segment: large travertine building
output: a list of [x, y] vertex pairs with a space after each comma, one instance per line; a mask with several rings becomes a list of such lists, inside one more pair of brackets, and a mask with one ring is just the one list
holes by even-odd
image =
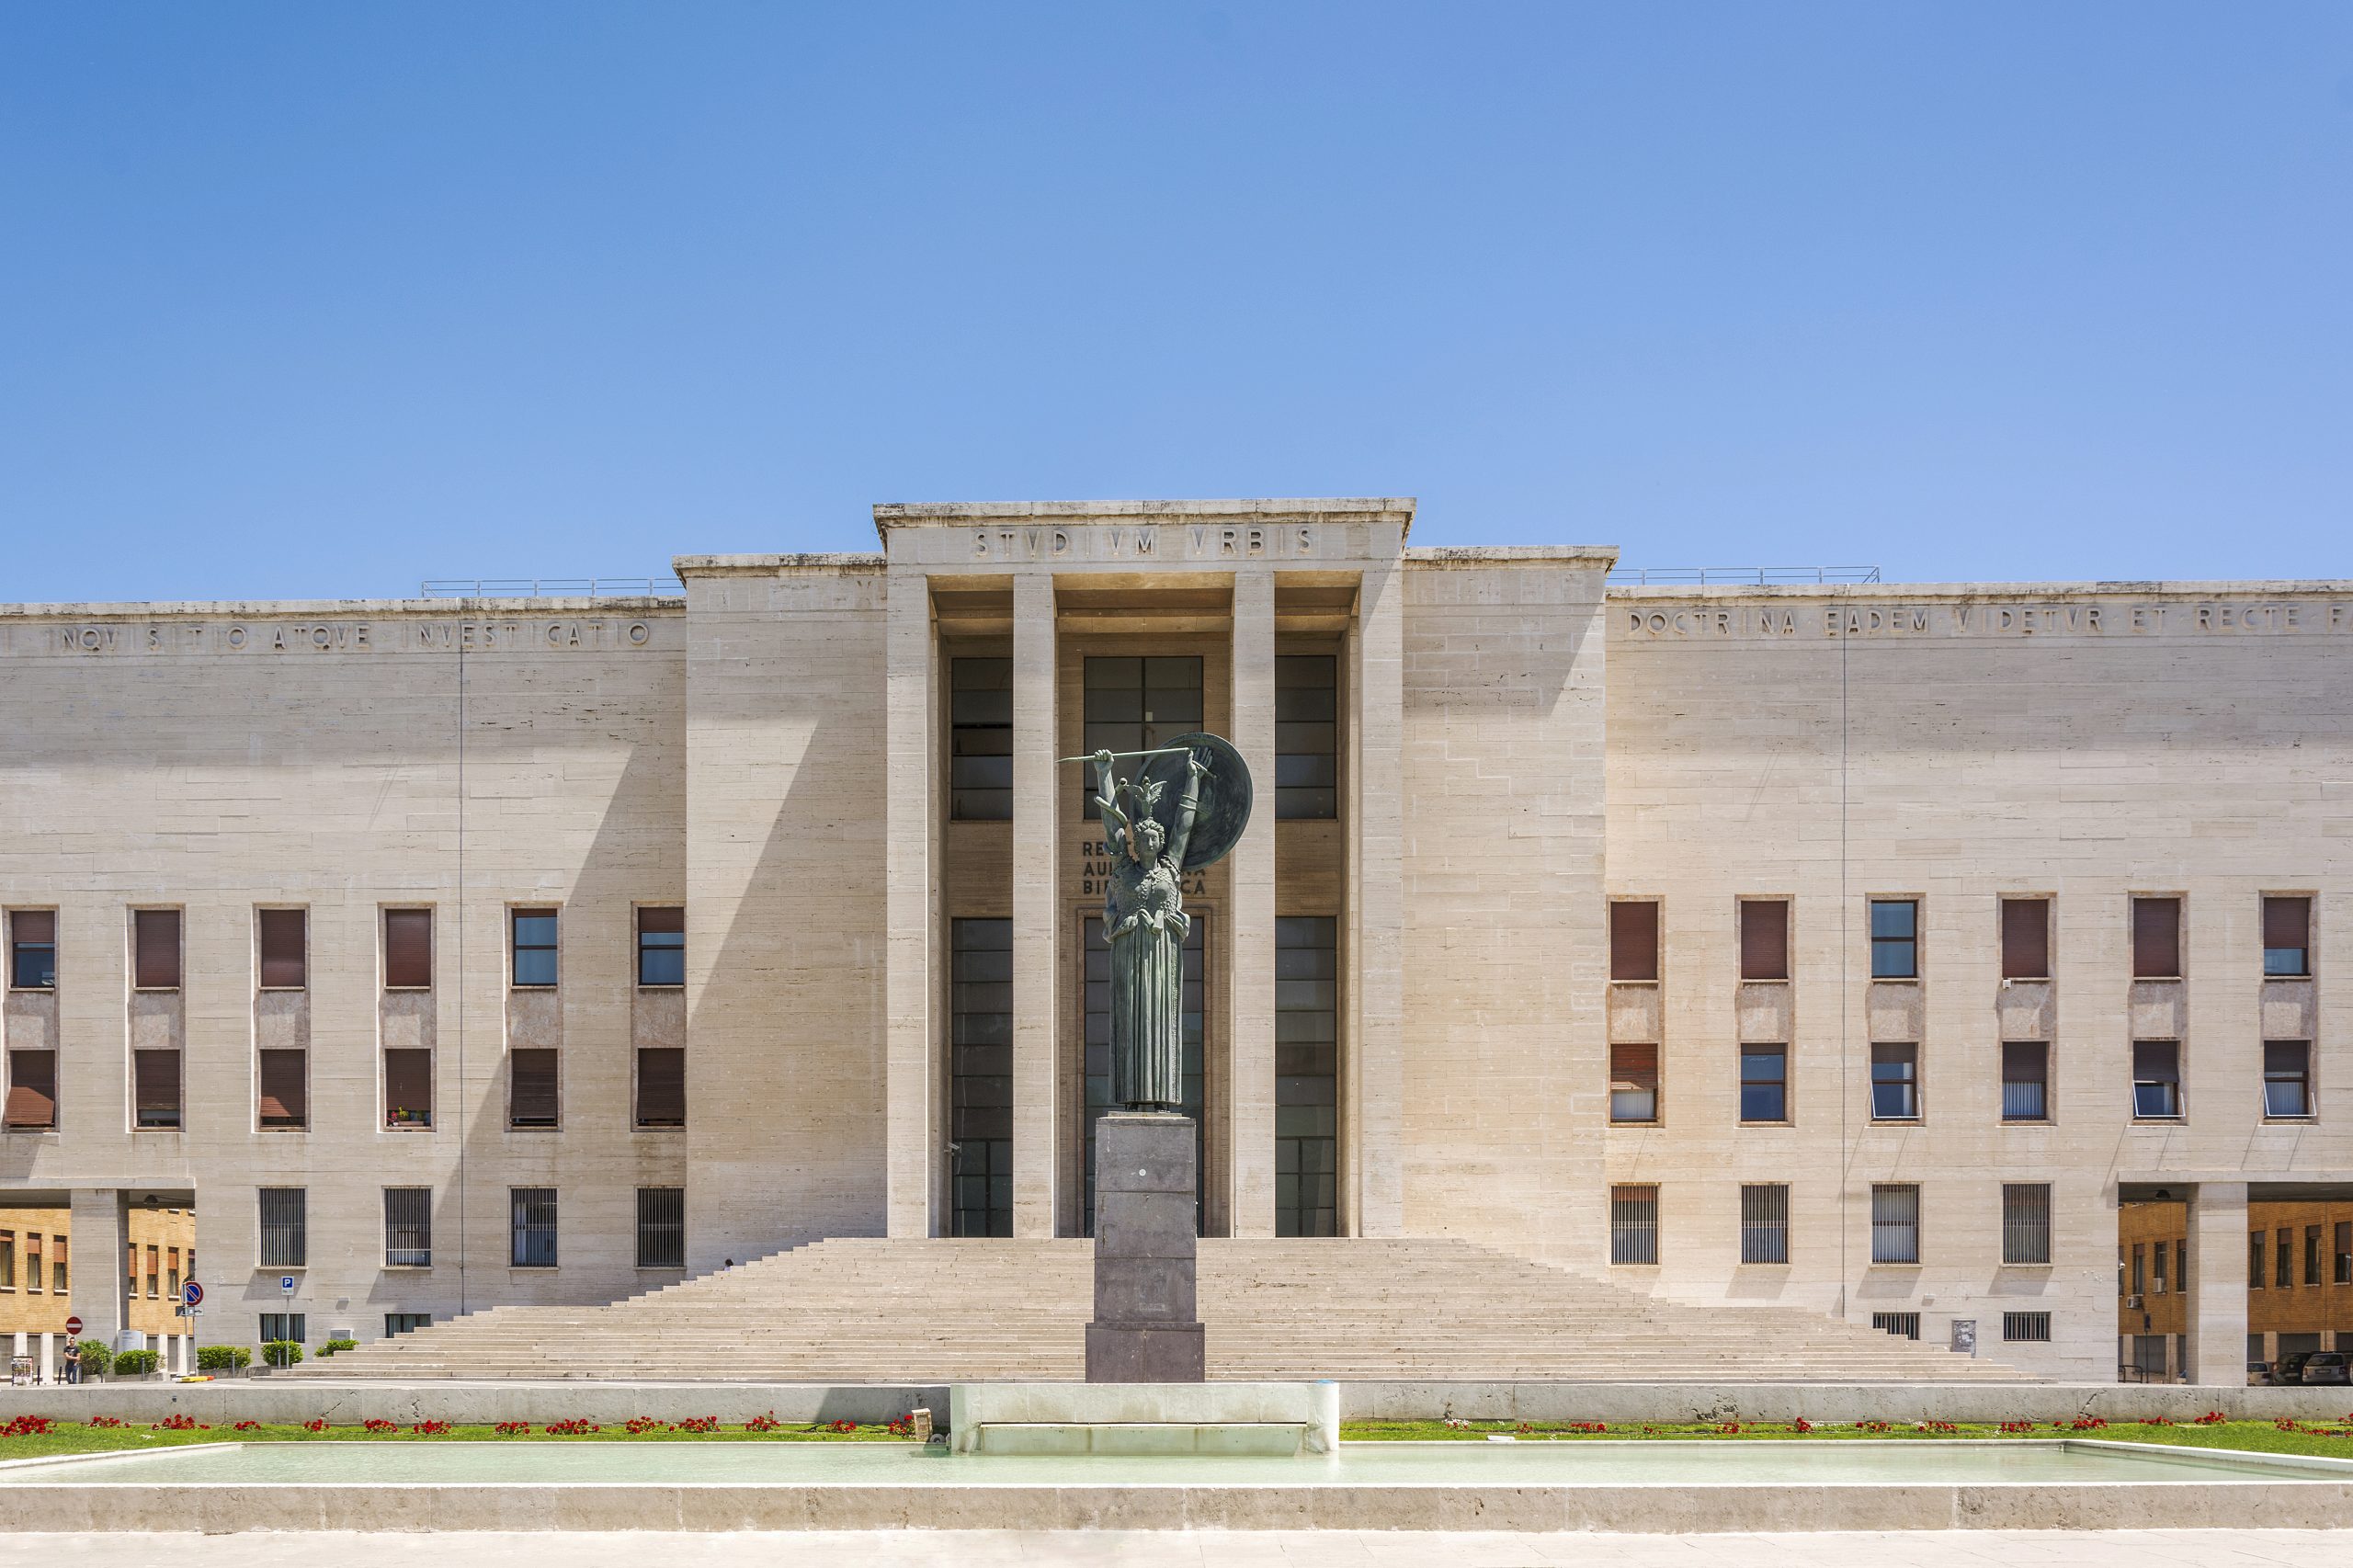
[[2119, 1205], [2156, 1195], [2188, 1203], [2183, 1362], [2211, 1382], [2242, 1377], [2250, 1200], [2332, 1197], [2353, 1177], [2353, 1126], [2333, 1104], [2353, 1074], [2353, 585], [2292, 584], [1611, 587], [1611, 548], [1409, 549], [1409, 500], [879, 506], [880, 554], [682, 557], [685, 597], [39, 607], [0, 611], [0, 892], [11, 943], [0, 1178], [13, 1205], [71, 1208], [74, 1309], [98, 1328], [118, 1324], [131, 1209], [194, 1203], [212, 1339], [379, 1335], [504, 1301], [599, 1301], [819, 1236], [1082, 1234], [1090, 1119], [1104, 1093], [1092, 921], [1103, 855], [1072, 756], [1206, 729], [1232, 737], [1257, 777], [1259, 809], [1240, 847], [1187, 894], [1196, 925], [1205, 1233], [1467, 1237], [1692, 1301], [1780, 1302], [1979, 1348], [2046, 1376], [2114, 1377]]

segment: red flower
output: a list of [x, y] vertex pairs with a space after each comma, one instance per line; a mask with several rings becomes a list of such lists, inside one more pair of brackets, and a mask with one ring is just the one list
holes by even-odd
[[28, 1415], [17, 1416], [0, 1428], [0, 1437], [15, 1437], [48, 1435], [53, 1431], [53, 1421], [50, 1417]]
[[314, 1434], [325, 1432], [328, 1423], [323, 1418], [314, 1418], [302, 1424], [302, 1428]]
[[154, 1424], [156, 1429], [175, 1431], [193, 1430], [199, 1428], [193, 1418], [184, 1414], [174, 1414]]
[[774, 1415], [772, 1411], [763, 1415], [756, 1416], [744, 1423], [744, 1429], [748, 1432], [765, 1433], [779, 1430], [782, 1425]]
[[678, 1430], [696, 1433], [710, 1433], [718, 1431], [719, 1422], [715, 1415], [687, 1418], [678, 1424]]
[[496, 1424], [494, 1429], [498, 1434], [506, 1436], [528, 1435], [531, 1429], [530, 1423], [520, 1421], [506, 1421]]

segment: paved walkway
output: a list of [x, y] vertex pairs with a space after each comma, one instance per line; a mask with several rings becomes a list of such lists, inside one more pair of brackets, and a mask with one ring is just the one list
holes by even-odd
[[2353, 1531], [2214, 1530], [2189, 1531], [1875, 1532], [1710, 1536], [1376, 1532], [987, 1532], [945, 1531], [697, 1534], [614, 1533], [437, 1534], [260, 1533], [222, 1536], [115, 1533], [0, 1535], [0, 1568], [144, 1568], [167, 1562], [176, 1568], [414, 1568], [421, 1557], [444, 1563], [496, 1562], [504, 1568], [642, 1568], [648, 1561], [715, 1568], [854, 1563], [895, 1568], [1043, 1563], [1115, 1564], [1121, 1568], [1385, 1568], [1441, 1564], [1475, 1568], [2256, 1568], [2353, 1562]]

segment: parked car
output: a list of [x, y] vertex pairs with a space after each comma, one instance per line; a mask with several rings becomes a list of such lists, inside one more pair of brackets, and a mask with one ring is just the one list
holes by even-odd
[[2300, 1351], [2287, 1354], [2279, 1358], [2276, 1365], [2273, 1383], [2282, 1386], [2295, 1386], [2302, 1383], [2303, 1368], [2313, 1356], [2319, 1353]]
[[2271, 1363], [2262, 1360], [2249, 1360], [2246, 1365], [2246, 1381], [2249, 1386], [2269, 1386], [2273, 1380], [2273, 1369]]
[[2347, 1355], [2340, 1352], [2318, 1352], [2311, 1355], [2305, 1361], [2302, 1369], [2301, 1381], [2307, 1385], [2323, 1384], [2353, 1385], [2353, 1366], [2348, 1366]]

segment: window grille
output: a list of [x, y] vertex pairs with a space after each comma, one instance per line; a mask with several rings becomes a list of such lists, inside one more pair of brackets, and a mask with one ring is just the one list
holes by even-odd
[[1741, 1261], [1745, 1264], [1785, 1264], [1789, 1262], [1789, 1187], [1782, 1184], [1745, 1185], [1741, 1187]]
[[307, 1342], [307, 1319], [304, 1313], [276, 1312], [260, 1314], [260, 1336], [264, 1344], [280, 1341]]
[[431, 1187], [407, 1187], [383, 1189], [386, 1267], [430, 1267], [432, 1261], [431, 1217]]
[[1006, 919], [960, 918], [952, 921], [951, 1038], [951, 1233], [960, 1236], [1012, 1236], [1013, 1068], [1012, 922]]
[[1919, 1188], [1915, 1185], [1873, 1185], [1871, 1196], [1872, 1260], [1873, 1264], [1916, 1264], [1919, 1260]]
[[1871, 1318], [1871, 1326], [1876, 1330], [1896, 1336], [1917, 1341], [1919, 1337], [1920, 1324], [1918, 1313], [1874, 1312]]
[[678, 1187], [637, 1188], [636, 1197], [636, 1267], [642, 1268], [677, 1269], [685, 1267], [685, 1189]]
[[1611, 1263], [1615, 1265], [1655, 1265], [1658, 1261], [1658, 1187], [1654, 1185], [1613, 1186], [1610, 1190], [1610, 1224]]
[[1279, 1236], [1330, 1236], [1336, 1233], [1337, 1141], [1337, 921], [1331, 916], [1278, 916], [1275, 933], [1276, 986], [1275, 1041], [1276, 1233]]
[[2007, 1265], [2041, 1265], [2051, 1263], [2051, 1187], [2046, 1184], [2005, 1184], [2003, 1187], [2003, 1262]]
[[2015, 1312], [2003, 1313], [2003, 1336], [2006, 1341], [2015, 1342], [2045, 1343], [2051, 1340], [2051, 1313], [2047, 1312]]
[[2002, 1118], [2006, 1121], [2039, 1121], [2048, 1119], [2048, 1098], [2049, 1051], [2045, 1041], [2005, 1042], [2003, 1050]]
[[306, 1188], [295, 1187], [265, 1187], [257, 1189], [259, 1218], [259, 1242], [257, 1262], [262, 1267], [301, 1267], [307, 1265]]
[[557, 1230], [557, 1191], [552, 1188], [511, 1188], [511, 1265], [519, 1267], [554, 1267], [558, 1264]]

